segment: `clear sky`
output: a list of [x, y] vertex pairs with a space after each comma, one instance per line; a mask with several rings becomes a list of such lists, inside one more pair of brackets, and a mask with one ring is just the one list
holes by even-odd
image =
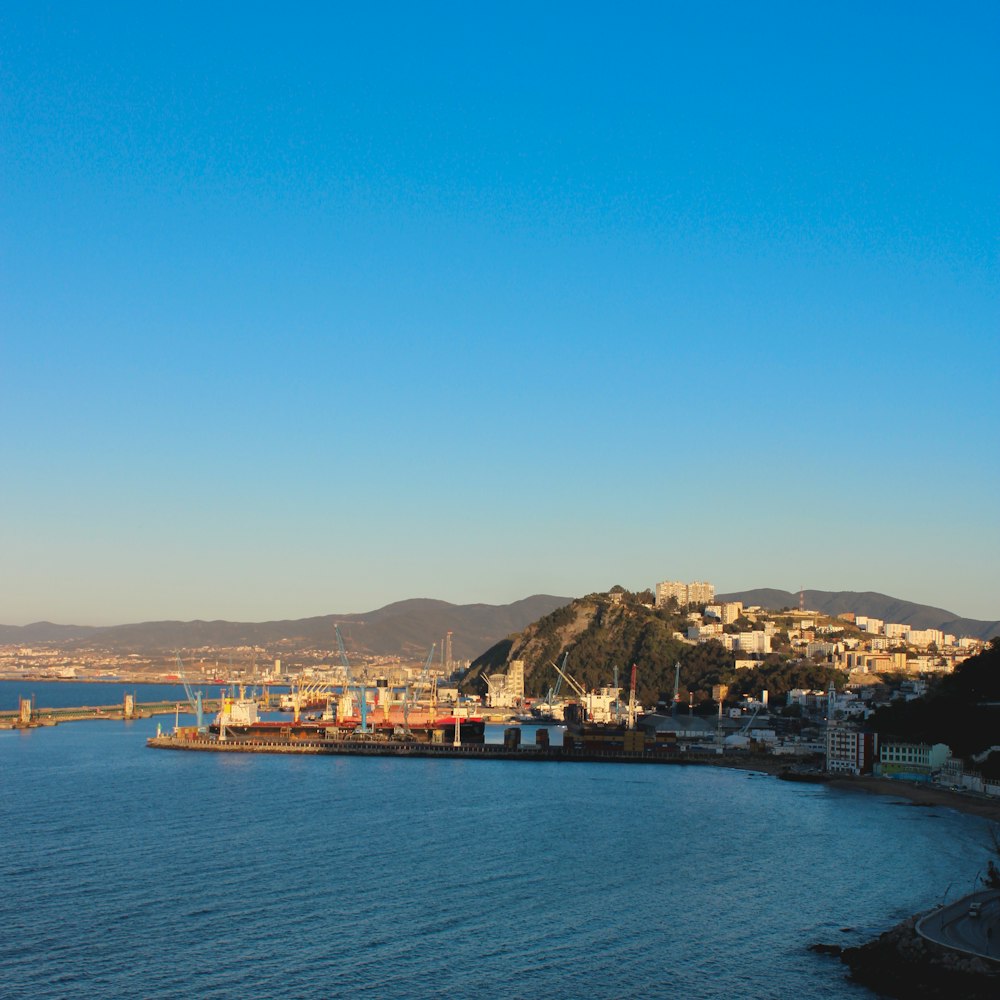
[[273, 619], [366, 610], [409, 596], [501, 604], [539, 592], [575, 596], [619, 583], [636, 590], [664, 579], [710, 579], [720, 591], [757, 587], [875, 590], [979, 618], [1000, 618], [1000, 64], [998, 3], [681, 3], [53, 4], [7, 0], [0, 24], [0, 622], [114, 623], [163, 618]]

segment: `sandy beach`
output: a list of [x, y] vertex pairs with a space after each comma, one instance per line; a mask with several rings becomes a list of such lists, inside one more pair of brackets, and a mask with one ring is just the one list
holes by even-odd
[[848, 777], [837, 777], [830, 782], [831, 786], [842, 789], [893, 796], [904, 799], [918, 806], [941, 806], [965, 813], [979, 816], [1000, 824], [1000, 799], [984, 797], [973, 793], [955, 791], [942, 787], [870, 776]]

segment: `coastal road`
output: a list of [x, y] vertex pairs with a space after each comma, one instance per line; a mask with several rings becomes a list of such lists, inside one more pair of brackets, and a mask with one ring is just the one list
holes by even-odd
[[[1000, 891], [988, 890], [971, 894], [953, 903], [942, 907], [919, 920], [916, 926], [917, 932], [927, 940], [964, 953], [973, 954], [1000, 962]], [[978, 909], [978, 915], [972, 915], [970, 909]]]

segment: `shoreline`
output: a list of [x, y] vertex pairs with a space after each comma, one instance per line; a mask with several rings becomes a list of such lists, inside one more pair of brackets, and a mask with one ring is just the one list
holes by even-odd
[[[954, 790], [936, 785], [915, 783], [871, 775], [854, 776], [837, 775], [822, 783], [828, 786], [845, 791], [894, 797], [905, 800], [917, 807], [946, 807], [965, 814], [975, 815], [1000, 825], [1000, 798], [993, 798]], [[721, 757], [716, 761], [698, 761], [707, 765], [767, 774], [775, 777], [789, 765], [789, 761], [772, 758], [752, 758], [726, 759]]]
[[986, 819], [994, 823], [1000, 823], [1000, 799], [980, 797], [968, 792], [957, 792], [950, 789], [931, 785], [925, 785], [881, 777], [865, 775], [856, 777], [843, 776], [832, 779], [828, 784], [837, 789], [902, 798], [917, 807], [930, 807], [939, 806]]

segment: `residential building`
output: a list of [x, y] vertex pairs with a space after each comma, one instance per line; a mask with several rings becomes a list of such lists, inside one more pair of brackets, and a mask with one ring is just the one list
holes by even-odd
[[880, 745], [878, 773], [887, 777], [898, 777], [913, 780], [929, 780], [932, 773], [939, 770], [951, 755], [950, 748], [944, 744], [933, 745], [886, 740]]
[[721, 605], [721, 615], [723, 624], [732, 624], [742, 615], [744, 610], [742, 602], [726, 602]]
[[884, 620], [857, 615], [855, 619], [855, 623], [858, 628], [868, 633], [876, 634], [881, 633], [884, 626]]
[[710, 639], [717, 639], [723, 637], [723, 625], [720, 623], [709, 623], [701, 625], [693, 624], [688, 628], [687, 637], [700, 642], [708, 641]]
[[733, 641], [733, 648], [743, 653], [767, 654], [771, 652], [771, 637], [763, 631], [741, 632], [731, 637]]
[[923, 648], [929, 647], [932, 643], [938, 647], [944, 645], [944, 635], [942, 631], [937, 629], [929, 629], [919, 630], [910, 628], [906, 635], [906, 639], [911, 645]]
[[524, 660], [518, 659], [512, 659], [508, 665], [506, 686], [509, 693], [516, 699], [523, 699], [524, 695]]
[[714, 602], [715, 591], [714, 584], [698, 581], [687, 583], [679, 581], [664, 581], [656, 584], [655, 592], [657, 608], [666, 605], [671, 598], [675, 599], [681, 608], [685, 607], [690, 604], [709, 605]]
[[864, 774], [871, 772], [876, 758], [877, 734], [833, 725], [827, 727], [827, 771], [834, 773]]

